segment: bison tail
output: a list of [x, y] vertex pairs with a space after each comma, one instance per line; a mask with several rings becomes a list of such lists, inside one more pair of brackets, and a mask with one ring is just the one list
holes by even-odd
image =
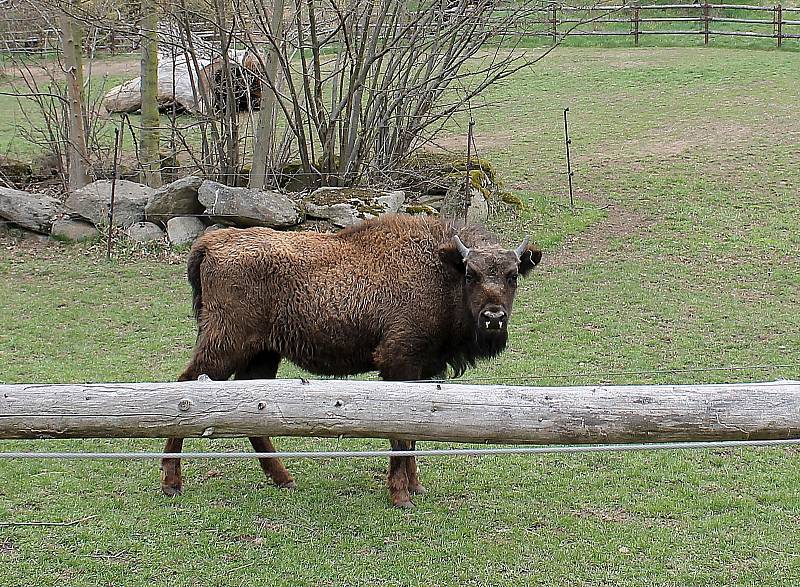
[[199, 320], [200, 314], [202, 307], [202, 291], [200, 273], [200, 267], [204, 259], [206, 252], [206, 248], [202, 244], [198, 244], [191, 249], [188, 259], [188, 272], [187, 270], [188, 279], [193, 291], [193, 309], [195, 318]]

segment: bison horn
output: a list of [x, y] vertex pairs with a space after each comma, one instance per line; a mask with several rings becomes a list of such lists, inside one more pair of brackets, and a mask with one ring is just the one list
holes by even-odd
[[453, 240], [459, 252], [465, 261], [470, 252], [470, 248], [466, 247], [457, 235], [453, 235]]
[[529, 238], [526, 234], [526, 236], [520, 245], [514, 251], [517, 257], [518, 261], [521, 261], [522, 255], [526, 252], [529, 242]]

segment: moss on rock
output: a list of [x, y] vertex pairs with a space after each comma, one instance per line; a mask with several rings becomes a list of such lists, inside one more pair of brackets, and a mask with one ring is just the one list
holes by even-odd
[[523, 200], [518, 196], [509, 191], [503, 190], [499, 193], [501, 201], [516, 208], [521, 209], [525, 207]]
[[517, 196], [505, 189], [494, 165], [486, 158], [471, 158], [468, 172], [466, 155], [442, 152], [422, 151], [411, 156], [408, 160], [408, 168], [412, 172], [407, 189], [412, 189], [426, 196], [452, 194], [464, 189], [465, 173], [469, 173], [469, 183], [474, 194], [481, 194], [489, 203], [502, 203], [518, 208], [524, 207], [523, 201]]

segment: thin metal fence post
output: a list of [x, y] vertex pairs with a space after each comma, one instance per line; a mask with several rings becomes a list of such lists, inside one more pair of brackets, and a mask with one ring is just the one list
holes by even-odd
[[472, 155], [472, 147], [475, 122], [471, 119], [469, 122], [468, 131], [467, 157], [466, 160], [466, 176], [464, 200], [462, 208], [463, 219], [466, 225], [469, 208], [471, 203], [472, 185], [471, 171]]
[[567, 116], [570, 108], [564, 108], [564, 128], [565, 144], [568, 180], [569, 189], [570, 207], [574, 208], [573, 185], [573, 173], [571, 165], [571, 155], [570, 150], [571, 140], [569, 136], [568, 125], [568, 120]]
[[118, 172], [118, 155], [120, 143], [120, 133], [119, 128], [114, 128], [115, 137], [113, 159], [113, 165], [111, 191], [110, 203], [108, 213], [108, 226], [107, 249], [107, 259], [110, 260], [111, 258], [113, 231], [113, 224], [115, 200], [116, 183]]

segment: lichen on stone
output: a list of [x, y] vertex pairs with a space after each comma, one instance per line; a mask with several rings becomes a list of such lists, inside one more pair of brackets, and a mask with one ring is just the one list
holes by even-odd
[[421, 151], [409, 157], [407, 165], [411, 173], [408, 187], [420, 192], [423, 197], [456, 193], [465, 189], [465, 173], [469, 174], [469, 184], [473, 195], [479, 194], [490, 203], [506, 204], [519, 208], [525, 207], [522, 200], [504, 188], [503, 184], [493, 164], [485, 158], [471, 157], [468, 170], [466, 155], [443, 152]]

